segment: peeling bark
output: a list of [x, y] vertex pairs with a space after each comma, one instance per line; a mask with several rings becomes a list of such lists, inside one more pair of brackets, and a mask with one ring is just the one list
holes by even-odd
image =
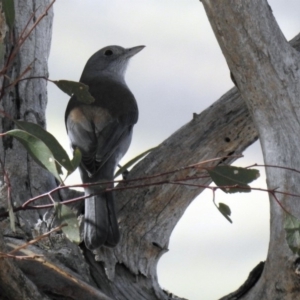
[[[4, 169], [0, 168], [1, 177], [4, 170], [7, 172], [11, 185], [12, 199], [16, 206], [21, 204], [27, 199], [36, 196], [49, 190], [56, 186], [54, 178], [46, 171], [40, 168], [29, 156], [25, 149], [17, 140], [10, 137], [5, 137], [0, 139], [0, 158], [3, 163]], [[45, 112], [47, 101], [47, 83], [44, 79], [23, 80], [14, 87], [6, 89], [4, 98], [0, 102], [0, 109], [14, 119], [19, 119], [33, 122], [46, 127]], [[12, 83], [30, 64], [32, 68], [26, 75], [26, 77], [37, 76], [47, 76], [48, 72], [47, 63], [50, 49], [53, 13], [50, 11], [33, 32], [20, 49], [18, 56], [9, 70], [7, 75]], [[49, 0], [37, 1], [15, 1], [15, 9], [16, 17], [14, 31], [10, 32], [6, 35], [6, 45], [5, 62], [14, 45], [16, 40], [20, 35], [34, 11], [38, 7], [36, 14], [38, 16], [43, 13], [50, 2]], [[30, 232], [32, 225], [40, 218], [43, 213], [42, 211], [28, 211], [18, 215], [19, 224], [26, 232]], [[0, 118], [0, 132], [5, 132], [14, 128], [13, 122], [7, 118]], [[3, 190], [7, 188], [4, 184], [5, 180], [1, 178], [0, 185]], [[4, 86], [9, 84], [8, 78], [3, 81]], [[29, 28], [34, 24], [30, 21]]]
[[[237, 84], [242, 97], [247, 105], [259, 133], [265, 164], [283, 166], [300, 170], [300, 161], [297, 155], [300, 143], [300, 108], [299, 104], [300, 94], [300, 55], [286, 40], [279, 28], [266, 0], [241, 1], [237, 0], [225, 1], [218, 1], [202, 0], [203, 4], [217, 39]], [[270, 206], [271, 218], [269, 251], [263, 274], [258, 282], [251, 291], [239, 299], [299, 299], [300, 291], [299, 278], [294, 269], [295, 256], [288, 247], [285, 237], [284, 225], [285, 213], [270, 195]], [[266, 168], [268, 190], [274, 189], [298, 195], [300, 194], [299, 175], [287, 170], [275, 168]], [[296, 217], [300, 218], [300, 207], [297, 198], [286, 195], [277, 195], [279, 200], [284, 207]]]

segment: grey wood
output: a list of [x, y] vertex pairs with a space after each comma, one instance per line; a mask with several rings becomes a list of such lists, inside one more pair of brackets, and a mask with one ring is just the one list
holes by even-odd
[[[260, 1], [241, 1], [237, 0], [227, 1], [216, 1], [202, 0], [203, 4], [210, 22], [223, 53], [238, 85], [241, 94], [249, 109], [259, 133], [265, 164], [281, 166], [300, 170], [300, 161], [298, 155], [300, 143], [300, 108], [299, 104], [300, 94], [300, 55], [286, 40], [278, 25], [266, 0]], [[288, 247], [284, 227], [285, 213], [270, 194], [270, 240], [267, 260], [262, 275], [257, 283], [242, 299], [299, 299], [299, 292], [298, 277], [295, 267], [297, 258]], [[299, 175], [286, 169], [266, 168], [268, 190], [276, 189], [288, 193], [300, 195]], [[277, 195], [278, 201], [290, 212], [296, 217], [300, 218], [300, 207], [298, 198], [285, 195]]]

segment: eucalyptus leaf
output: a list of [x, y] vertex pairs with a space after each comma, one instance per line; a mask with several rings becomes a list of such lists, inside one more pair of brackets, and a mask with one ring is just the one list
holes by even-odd
[[284, 227], [286, 234], [286, 240], [287, 242], [289, 247], [294, 254], [300, 255], [300, 219], [297, 218], [289, 214], [286, 214], [285, 217], [284, 223]]
[[158, 147], [153, 147], [143, 152], [132, 159], [123, 166], [115, 173], [114, 178], [118, 177], [118, 176], [127, 171], [127, 169], [134, 165], [137, 162], [145, 156], [152, 151]]
[[259, 171], [255, 169], [248, 169], [239, 167], [231, 166], [219, 166], [207, 170], [211, 178], [217, 186], [221, 188], [225, 193], [248, 192], [252, 191], [248, 184], [256, 179], [260, 176]]
[[62, 226], [62, 230], [66, 236], [70, 241], [75, 243], [78, 244], [80, 243], [80, 234], [79, 225], [76, 214], [72, 211], [72, 209], [67, 206], [60, 203], [55, 203], [55, 211], [59, 224], [67, 224], [67, 226]]
[[6, 23], [8, 26], [10, 30], [12, 30], [14, 25], [15, 19], [15, 13], [14, 4], [14, 0], [2, 0], [2, 6], [4, 13], [6, 21]]
[[71, 160], [72, 168], [72, 169], [68, 171], [68, 175], [69, 175], [75, 171], [80, 164], [82, 157], [81, 150], [80, 152], [79, 148], [75, 148], [75, 150], [73, 152], [73, 159]]
[[73, 81], [61, 80], [57, 80], [59, 81], [51, 81], [59, 88], [70, 96], [75, 95], [77, 98], [77, 100], [82, 102], [86, 104], [90, 104], [94, 102], [95, 100], [91, 95], [89, 91], [89, 87], [86, 85], [82, 83]]
[[218, 209], [223, 216], [231, 223], [232, 223], [232, 221], [230, 217], [229, 216], [231, 215], [231, 211], [229, 206], [223, 203], [219, 203], [219, 206], [217, 206]]
[[18, 128], [23, 130], [31, 134], [45, 143], [45, 144], [50, 150], [51, 151], [54, 158], [58, 163], [57, 168], [59, 173], [62, 174], [61, 170], [60, 165], [64, 167], [68, 172], [72, 170], [73, 166], [66, 152], [53, 135], [47, 131], [37, 124], [31, 122], [21, 121], [14, 121]]
[[5, 134], [15, 137], [26, 149], [33, 159], [41, 166], [46, 169], [50, 172], [61, 182], [62, 182], [57, 170], [55, 159], [51, 151], [44, 142], [35, 136], [25, 131], [19, 129], [15, 129], [7, 132]]

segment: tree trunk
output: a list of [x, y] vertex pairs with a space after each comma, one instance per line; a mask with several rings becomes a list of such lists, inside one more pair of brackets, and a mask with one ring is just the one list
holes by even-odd
[[[215, 34], [242, 96], [247, 105], [259, 133], [264, 159], [266, 165], [275, 165], [300, 170], [300, 161], [297, 155], [300, 144], [300, 111], [299, 107], [300, 89], [299, 72], [300, 60], [299, 53], [289, 45], [279, 28], [272, 13], [271, 9], [266, 0], [242, 1], [238, 0], [222, 1], [202, 0], [203, 4]], [[263, 274], [254, 288], [240, 299], [299, 299], [299, 276], [296, 271], [297, 263], [297, 257], [291, 252], [286, 241], [284, 226], [285, 213], [270, 194], [271, 223], [270, 241], [268, 255]], [[298, 175], [288, 170], [275, 168], [266, 168], [268, 190], [275, 190], [300, 195], [300, 187], [298, 183]], [[296, 197], [277, 194], [278, 199], [283, 206], [296, 217], [300, 218], [300, 206]]]
[[[23, 146], [17, 140], [10, 137], [5, 137], [0, 139], [0, 158], [2, 162], [0, 169], [1, 177], [5, 169], [11, 185], [11, 196], [15, 206], [23, 204], [25, 200], [43, 193], [56, 186], [53, 176], [46, 171], [40, 168], [31, 158]], [[15, 87], [4, 89], [4, 96], [0, 103], [0, 109], [14, 119], [34, 122], [44, 127], [46, 126], [45, 116], [45, 112], [47, 101], [47, 82], [43, 79], [34, 79], [19, 82]], [[50, 50], [53, 14], [52, 9], [36, 28], [22, 46], [16, 58], [6, 74], [11, 80], [0, 78], [4, 87], [16, 79], [31, 65], [31, 69], [24, 77], [43, 76], [47, 76], [48, 73], [47, 62]], [[37, 10], [36, 15], [29, 24], [30, 29], [37, 17], [41, 15], [49, 4], [50, 0], [37, 1], [21, 0], [14, 0], [16, 16], [14, 30], [7, 33], [6, 38], [6, 47], [4, 63], [12, 50], [16, 47], [16, 42], [36, 8]], [[26, 232], [30, 232], [32, 225], [41, 217], [42, 212], [36, 210], [18, 214], [18, 221], [21, 228]], [[0, 132], [5, 132], [14, 128], [14, 123], [8, 118], [2, 118], [0, 124]], [[5, 180], [0, 180], [3, 185]], [[7, 189], [6, 185], [3, 189]]]
[[[11, 88], [3, 88], [20, 76], [29, 65], [31, 69], [24, 77], [46, 75], [48, 71], [47, 64], [50, 48], [53, 14], [51, 9], [47, 15], [24, 43], [12, 65], [8, 69], [5, 79], [1, 75], [1, 91], [4, 95], [0, 102], [0, 110], [12, 118], [36, 122], [45, 128], [45, 112], [47, 101], [46, 81], [42, 79], [23, 81]], [[0, 211], [7, 208], [8, 192], [11, 191], [11, 201], [15, 206], [19, 206], [27, 199], [45, 192], [53, 188], [56, 184], [52, 175], [42, 169], [33, 161], [24, 148], [18, 141], [9, 137], [1, 137], [0, 142]], [[4, 58], [0, 66], [2, 70], [10, 54], [16, 46], [16, 42], [25, 26], [35, 10], [37, 9], [36, 15], [29, 24], [30, 29], [37, 17], [44, 12], [50, 1], [46, 0], [33, 1], [29, 0], [14, 0], [16, 17], [13, 31], [8, 30], [3, 12], [0, 17], [1, 29], [1, 37], [5, 37], [4, 41]], [[39, 293], [36, 287], [14, 265], [12, 259], [1, 262], [0, 273], [0, 291], [1, 299], [49, 299]], [[27, 211], [17, 215], [18, 228], [15, 234], [10, 229], [9, 223], [6, 219], [0, 223], [0, 233], [8, 236], [12, 236], [26, 240], [31, 234], [32, 227], [41, 216], [42, 211]], [[0, 128], [1, 133], [14, 128], [14, 123], [1, 113]], [[0, 251], [7, 252], [2, 242], [2, 236], [0, 236]]]

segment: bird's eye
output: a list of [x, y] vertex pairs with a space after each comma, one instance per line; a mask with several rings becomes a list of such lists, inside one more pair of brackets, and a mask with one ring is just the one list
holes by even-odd
[[113, 51], [111, 50], [106, 50], [104, 53], [105, 56], [111, 56], [113, 53]]

